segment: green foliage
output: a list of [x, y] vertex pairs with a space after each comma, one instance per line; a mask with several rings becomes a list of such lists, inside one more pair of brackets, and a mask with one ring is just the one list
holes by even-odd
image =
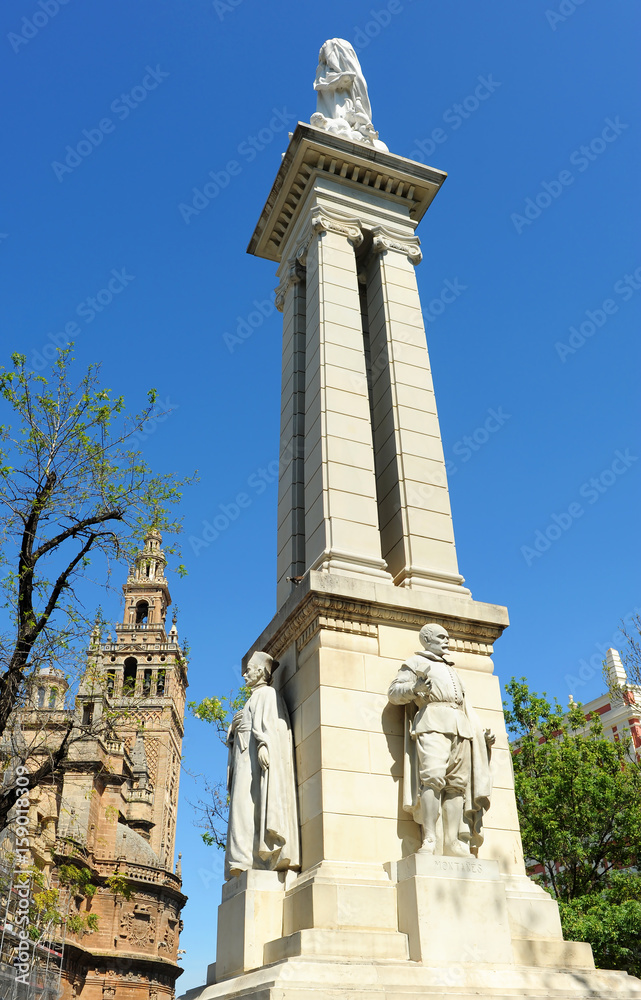
[[[226, 845], [229, 799], [225, 786], [222, 782], [212, 783], [205, 778], [204, 785], [208, 797], [192, 804], [199, 818], [197, 825], [203, 828], [202, 839], [205, 844], [224, 850]], [[226, 743], [228, 727], [234, 714], [242, 709], [251, 693], [251, 689], [244, 684], [236, 694], [220, 697], [214, 696], [203, 699], [200, 703], [190, 701], [187, 706], [192, 715], [201, 720], [213, 725], [221, 742]]]
[[98, 929], [98, 918], [95, 914], [75, 913], [67, 916], [67, 930], [76, 936], [81, 937]]
[[505, 710], [508, 729], [519, 739], [513, 755], [516, 793], [525, 857], [544, 868], [538, 880], [560, 900], [566, 902], [601, 889], [609, 872], [634, 866], [641, 851], [641, 770], [626, 741], [612, 742], [605, 737], [598, 716], [586, 722], [580, 705], [571, 705], [566, 719], [559, 703], [552, 708], [545, 697], [530, 692], [524, 680], [512, 679], [506, 689], [512, 700], [512, 707]]
[[63, 864], [57, 867], [58, 880], [60, 884], [67, 888], [75, 895], [81, 895], [91, 899], [98, 888], [93, 884], [91, 873], [86, 867], [80, 868], [71, 864]]
[[635, 976], [641, 974], [641, 875], [635, 870], [641, 857], [641, 767], [627, 739], [615, 743], [606, 738], [598, 715], [587, 720], [580, 705], [571, 704], [566, 713], [556, 701], [553, 707], [544, 695], [530, 692], [524, 678], [511, 680], [506, 689], [512, 703], [504, 708], [508, 730], [517, 738], [512, 750], [516, 796], [525, 856], [532, 867], [541, 866], [542, 871], [533, 875], [559, 902], [564, 935], [567, 939], [588, 941], [592, 946], [599, 967], [624, 969]]
[[579, 897], [568, 903], [559, 903], [564, 937], [570, 940], [585, 941], [591, 943], [597, 968], [624, 969], [631, 975], [641, 977], [641, 873], [620, 871], [609, 873], [599, 894]]
[[193, 716], [214, 726], [219, 736], [225, 743], [231, 716], [243, 708], [251, 692], [249, 686], [243, 685], [235, 695], [218, 697], [216, 696], [204, 698], [200, 703], [194, 701], [188, 702], [187, 707]]
[[131, 885], [125, 877], [117, 873], [109, 876], [105, 879], [105, 884], [116, 897], [122, 896], [126, 900], [132, 899], [133, 891]]

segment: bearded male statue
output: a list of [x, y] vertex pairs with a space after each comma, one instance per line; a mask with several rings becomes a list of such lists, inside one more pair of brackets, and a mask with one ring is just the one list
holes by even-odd
[[495, 738], [489, 729], [484, 730], [474, 710], [466, 702], [464, 686], [449, 657], [449, 634], [442, 625], [428, 623], [420, 630], [419, 637], [424, 649], [411, 656], [401, 667], [390, 687], [388, 697], [393, 704], [406, 706], [403, 807], [423, 829], [420, 853], [435, 854], [437, 845], [437, 821], [441, 812], [443, 817], [443, 855], [461, 857], [476, 853], [483, 840], [482, 815], [489, 808], [491, 791], [490, 757]]

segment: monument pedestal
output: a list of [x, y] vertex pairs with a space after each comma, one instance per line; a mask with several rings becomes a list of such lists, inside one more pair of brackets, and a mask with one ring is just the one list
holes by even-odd
[[[225, 884], [219, 913], [216, 981], [187, 995], [192, 1000], [245, 998], [257, 1000], [335, 1000], [339, 995], [357, 1000], [428, 996], [532, 998], [641, 998], [641, 982], [621, 973], [595, 970], [589, 945], [563, 941], [557, 903], [526, 876], [521, 849], [509, 749], [497, 679], [492, 672], [492, 643], [508, 620], [502, 608], [439, 592], [418, 591], [310, 572], [255, 644], [281, 661], [274, 679], [289, 707], [294, 734], [301, 823], [302, 872], [249, 871]], [[450, 632], [457, 669], [483, 723], [497, 734], [491, 758], [494, 788], [478, 860], [419, 855], [420, 829], [402, 808], [404, 710], [387, 702], [387, 688], [399, 664], [415, 649], [417, 629], [427, 620], [442, 621]]]
[[397, 883], [399, 928], [408, 935], [410, 959], [423, 963], [472, 961], [483, 964], [512, 964], [513, 956], [505, 890], [497, 862], [415, 854], [395, 864]]

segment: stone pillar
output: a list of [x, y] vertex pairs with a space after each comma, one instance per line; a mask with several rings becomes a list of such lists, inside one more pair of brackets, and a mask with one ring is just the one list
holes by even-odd
[[412, 235], [397, 235], [380, 226], [373, 229], [372, 251], [366, 276], [368, 321], [370, 344], [373, 427], [382, 550], [395, 584], [408, 588], [425, 587], [468, 594], [458, 570], [445, 464], [419, 296], [414, 269], [422, 258], [418, 238]]
[[277, 600], [280, 607], [291, 591], [292, 585], [287, 578], [297, 577], [305, 572], [304, 436], [305, 404], [305, 270], [294, 257], [279, 270], [285, 273], [276, 292], [276, 306], [283, 314], [283, 327], [281, 423], [279, 463], [277, 589]]
[[305, 568], [377, 581], [392, 582], [381, 554], [371, 423], [364, 354], [363, 333], [354, 248], [364, 239], [356, 220], [334, 220], [326, 212], [312, 209], [311, 232], [298, 256], [306, 262], [306, 337], [304, 482], [305, 504]]

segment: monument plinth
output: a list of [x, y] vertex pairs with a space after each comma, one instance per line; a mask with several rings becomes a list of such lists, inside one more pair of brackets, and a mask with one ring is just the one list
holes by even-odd
[[[219, 910], [217, 960], [199, 1000], [239, 997], [286, 1000], [420, 996], [493, 997], [641, 997], [641, 983], [621, 973], [595, 971], [590, 946], [563, 941], [557, 903], [526, 876], [499, 685], [492, 668], [493, 645], [509, 622], [505, 608], [473, 601], [458, 568], [443, 453], [415, 270], [421, 258], [416, 228], [447, 175], [388, 152], [373, 129], [366, 91], [353, 85], [355, 57], [339, 39], [323, 46], [316, 86], [324, 95], [313, 125], [297, 124], [248, 251], [278, 263], [277, 305], [283, 312], [282, 420], [278, 520], [278, 612], [243, 661], [248, 669], [257, 650], [280, 662], [273, 680], [291, 718], [300, 822], [300, 863], [286, 871], [247, 871], [228, 880]], [[262, 803], [270, 769], [259, 758], [262, 736], [254, 731], [255, 843], [265, 835]], [[334, 115], [327, 92], [336, 87]], [[256, 867], [269, 865], [259, 851]]]

